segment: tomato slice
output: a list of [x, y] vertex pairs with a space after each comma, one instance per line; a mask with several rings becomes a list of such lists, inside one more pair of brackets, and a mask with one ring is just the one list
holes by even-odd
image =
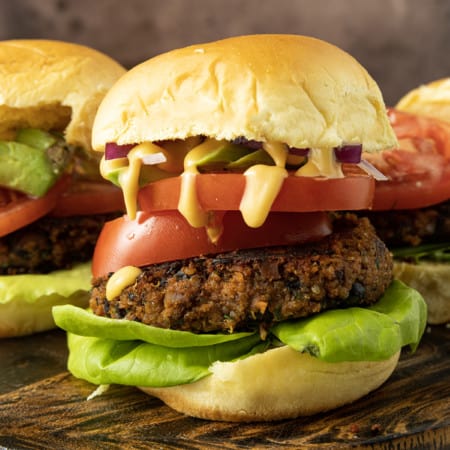
[[95, 277], [101, 276], [129, 265], [141, 267], [152, 264], [204, 255], [212, 254], [246, 248], [253, 248], [280, 245], [292, 245], [317, 240], [331, 233], [332, 229], [328, 216], [325, 212], [309, 213], [270, 213], [262, 226], [258, 228], [251, 228], [246, 225], [239, 211], [227, 211], [220, 214], [223, 219], [223, 232], [216, 245], [210, 242], [204, 228], [193, 228], [177, 210], [152, 214], [143, 212], [138, 212], [136, 220], [130, 220], [125, 216], [106, 223], [99, 236], [93, 257], [92, 270]]
[[431, 180], [419, 181], [397, 182], [385, 181], [387, 182], [377, 182], [373, 205], [372, 209], [377, 211], [390, 210], [413, 209], [422, 208], [444, 202], [450, 198], [450, 170], [446, 170], [446, 175], [436, 183]]
[[[346, 168], [345, 177], [337, 179], [288, 176], [285, 180], [272, 206], [270, 211], [291, 212], [335, 211], [344, 210], [358, 210], [370, 208], [372, 202], [374, 187], [374, 179], [361, 172]], [[207, 174], [199, 174], [196, 178], [198, 200], [201, 207], [206, 211], [229, 210], [238, 210], [245, 187], [245, 175], [235, 173], [209, 173]], [[139, 190], [138, 201], [141, 210], [148, 212], [171, 210], [177, 209], [181, 182], [180, 177], [173, 177], [160, 180], [149, 184]]]
[[114, 212], [123, 212], [125, 209], [122, 190], [107, 182], [82, 181], [76, 180], [61, 196], [51, 214], [60, 217], [67, 216], [100, 214]]
[[389, 120], [396, 134], [399, 139], [410, 138], [430, 139], [435, 143], [437, 152], [444, 156], [446, 160], [450, 160], [450, 123], [434, 118], [416, 115], [411, 113], [400, 111], [393, 108], [388, 108], [388, 114]]
[[25, 226], [31, 223], [50, 212], [56, 205], [60, 196], [67, 188], [70, 182], [69, 178], [63, 178], [56, 183], [47, 193], [45, 196], [38, 198], [33, 198], [20, 193], [12, 193], [6, 189], [2, 191], [2, 201], [0, 207], [0, 237], [4, 236]]
[[409, 209], [422, 208], [448, 200], [450, 196], [450, 125], [432, 118], [423, 117], [390, 109], [389, 118], [399, 141], [399, 148], [392, 150], [388, 150], [376, 155], [364, 155], [368, 160], [390, 179], [386, 181], [378, 181], [376, 185], [373, 207], [374, 210]]

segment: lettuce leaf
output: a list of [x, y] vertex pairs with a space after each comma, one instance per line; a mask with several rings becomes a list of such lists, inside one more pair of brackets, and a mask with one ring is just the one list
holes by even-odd
[[346, 309], [330, 310], [306, 319], [279, 323], [271, 331], [281, 342], [301, 352], [306, 352], [318, 358], [328, 362], [351, 361], [379, 361], [387, 359], [398, 351], [402, 347], [406, 345], [416, 348], [424, 331], [426, 322], [426, 305], [420, 294], [399, 281], [394, 281], [389, 287], [381, 299], [373, 306], [368, 308], [354, 307]]
[[332, 310], [304, 319], [279, 323], [271, 329], [266, 341], [262, 342], [258, 334], [240, 333], [236, 340], [234, 335], [198, 335], [187, 332], [159, 329], [131, 321], [106, 319], [72, 306], [60, 306], [52, 308], [56, 324], [68, 332], [69, 354], [68, 369], [76, 376], [97, 384], [107, 384], [112, 383], [161, 387], [193, 382], [209, 374], [209, 367], [215, 361], [228, 361], [249, 356], [281, 342], [301, 352], [307, 352], [320, 359], [331, 362], [346, 361], [374, 361], [387, 359], [406, 345], [416, 348], [424, 331], [426, 322], [426, 305], [419, 293], [400, 282], [394, 281], [379, 302], [369, 308], [354, 307], [340, 310]]
[[255, 334], [238, 340], [200, 347], [170, 348], [139, 341], [120, 341], [91, 337], [79, 336], [69, 333], [68, 338], [69, 353], [68, 368], [73, 375], [96, 384], [121, 384], [135, 386], [143, 386], [164, 387], [194, 382], [208, 375], [210, 366], [216, 361], [230, 361], [252, 352], [259, 342], [259, 336]]
[[381, 299], [369, 309], [389, 316], [398, 326], [400, 334], [401, 346], [409, 345], [412, 351], [415, 351], [426, 328], [427, 316], [427, 305], [420, 293], [414, 289], [409, 287], [401, 281], [394, 280]]
[[196, 334], [189, 332], [159, 328], [128, 320], [123, 320], [113, 319], [97, 316], [89, 312], [71, 305], [64, 305], [53, 308], [53, 314], [54, 318], [59, 327], [72, 333], [82, 336], [88, 336], [121, 341], [128, 340], [140, 340], [144, 342], [160, 345], [173, 348], [180, 348], [206, 346], [237, 340], [251, 335], [255, 333], [211, 334]]

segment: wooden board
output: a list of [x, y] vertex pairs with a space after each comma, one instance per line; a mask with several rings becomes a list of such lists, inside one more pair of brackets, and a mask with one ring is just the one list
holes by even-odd
[[358, 449], [408, 450], [450, 449], [450, 329], [443, 326], [430, 328], [426, 333], [419, 349], [414, 355], [404, 353], [397, 369], [387, 383], [364, 399], [335, 411], [306, 418], [269, 423], [241, 424], [205, 421], [184, 416], [175, 412], [156, 399], [148, 396], [133, 388], [114, 386], [101, 396], [88, 401], [87, 396], [93, 392], [93, 386], [75, 378], [65, 371], [66, 348], [64, 335], [59, 330], [27, 338], [0, 340], [0, 448], [15, 449], [145, 449], [149, 448], [186, 449], [286, 448], [329, 449], [353, 448]]

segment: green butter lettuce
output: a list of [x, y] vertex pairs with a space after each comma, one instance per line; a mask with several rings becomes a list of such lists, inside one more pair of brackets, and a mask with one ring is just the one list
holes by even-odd
[[213, 334], [195, 334], [190, 332], [166, 329], [159, 328], [128, 320], [120, 320], [101, 317], [71, 305], [65, 305], [54, 309], [53, 315], [59, 327], [81, 336], [93, 336], [101, 338], [119, 340], [140, 340], [144, 342], [160, 345], [173, 348], [195, 347], [212, 345], [237, 340], [251, 335], [255, 333]]
[[426, 326], [427, 310], [427, 305], [420, 293], [414, 289], [409, 287], [401, 281], [395, 280], [386, 291], [381, 299], [374, 305], [368, 309], [387, 315], [397, 324], [400, 335], [401, 346], [409, 345], [412, 351], [416, 350]]
[[75, 266], [69, 270], [61, 270], [52, 272], [48, 274], [41, 274], [5, 275], [0, 276], [0, 306], [21, 301], [28, 303], [34, 303], [40, 299], [51, 296], [68, 297], [79, 291], [89, 291], [91, 287], [91, 263], [84, 263]]
[[271, 329], [265, 342], [261, 341], [258, 334], [240, 333], [239, 337], [223, 335], [198, 335], [170, 330], [154, 329], [136, 322], [101, 318], [73, 306], [59, 306], [52, 308], [56, 324], [68, 332], [69, 356], [68, 366], [73, 375], [96, 384], [122, 384], [161, 387], [193, 382], [209, 374], [209, 368], [214, 361], [229, 361], [246, 357], [281, 343], [302, 352], [307, 352], [320, 359], [331, 362], [348, 361], [377, 361], [389, 358], [407, 344], [414, 350], [417, 346], [426, 326], [426, 305], [419, 293], [398, 281], [394, 281], [379, 302], [369, 308], [354, 307], [340, 310], [332, 310], [304, 319], [279, 323]]
[[353, 307], [348, 309], [330, 310], [304, 320], [283, 322], [275, 326], [271, 331], [281, 342], [301, 352], [306, 352], [327, 362], [352, 361], [379, 361], [387, 359], [398, 351], [401, 347], [409, 345], [415, 350], [424, 331], [426, 323], [426, 305], [420, 294], [399, 281], [394, 281], [389, 287], [381, 299], [374, 306], [367, 308]]
[[68, 368], [74, 376], [85, 379], [95, 384], [122, 384], [134, 386], [143, 386], [164, 387], [194, 382], [208, 375], [211, 364], [217, 360], [228, 361], [238, 358], [252, 351], [259, 341], [259, 336], [255, 334], [238, 340], [200, 347], [171, 348], [139, 341], [120, 341], [99, 338], [79, 336], [69, 333], [68, 338], [69, 353]]

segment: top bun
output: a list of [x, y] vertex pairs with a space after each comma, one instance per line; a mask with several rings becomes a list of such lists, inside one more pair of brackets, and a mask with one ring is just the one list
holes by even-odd
[[445, 121], [450, 122], [450, 78], [444, 78], [425, 85], [422, 85], [406, 94], [398, 103], [396, 106], [397, 109], [417, 114], [431, 117]]
[[365, 151], [375, 151], [396, 146], [396, 138], [388, 122], [384, 103], [378, 86], [363, 67], [347, 53], [332, 45], [317, 39], [295, 35], [251, 35], [226, 39], [212, 43], [195, 45], [165, 53], [136, 66], [118, 81], [102, 102], [94, 123], [93, 136], [93, 149], [102, 151], [107, 142], [124, 144], [201, 136], [230, 140], [240, 136], [260, 141], [282, 142], [294, 147], [330, 148], [344, 143], [362, 143]]
[[93, 49], [72, 43], [44, 40], [11, 40], [0, 42], [0, 138], [7, 138], [10, 132], [21, 127], [64, 130], [67, 143], [80, 145], [86, 149], [90, 149], [92, 123], [99, 104], [107, 91], [117, 79], [125, 73], [125, 69], [111, 58]]

